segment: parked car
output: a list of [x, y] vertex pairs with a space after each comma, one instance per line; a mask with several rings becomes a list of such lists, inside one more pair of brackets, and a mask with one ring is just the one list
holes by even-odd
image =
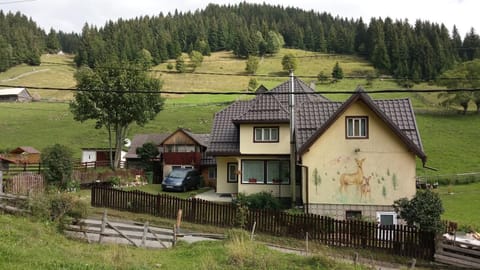
[[167, 191], [165, 190], [182, 191], [184, 192], [190, 189], [198, 189], [200, 182], [200, 174], [197, 170], [193, 169], [182, 168], [180, 169], [175, 169], [171, 171], [167, 177], [163, 180], [162, 185], [162, 190]]

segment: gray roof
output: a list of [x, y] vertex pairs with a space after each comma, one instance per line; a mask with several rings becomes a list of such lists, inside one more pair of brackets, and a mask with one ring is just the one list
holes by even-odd
[[[158, 146], [171, 134], [136, 134], [133, 138], [131, 144], [127, 153], [125, 157], [128, 158], [138, 158], [137, 154], [136, 153], [136, 149], [142, 146], [144, 143], [151, 142]], [[160, 149], [159, 147], [159, 151], [160, 153]]]
[[[333, 102], [318, 94], [312, 94], [313, 90], [300, 80], [295, 79], [296, 123], [295, 129], [297, 149], [300, 153], [308, 148], [337, 118], [344, 111], [355, 101], [360, 100], [367, 104], [406, 144], [416, 154], [423, 160], [426, 160], [412, 107], [409, 99], [373, 100], [360, 88], [345, 102]], [[212, 131], [211, 141], [207, 153], [213, 155], [220, 155], [239, 154], [239, 128], [237, 123], [289, 122], [288, 102], [289, 80], [268, 92], [262, 94], [250, 101], [236, 102], [215, 115]], [[311, 93], [309, 94], [296, 94], [298, 93]]]

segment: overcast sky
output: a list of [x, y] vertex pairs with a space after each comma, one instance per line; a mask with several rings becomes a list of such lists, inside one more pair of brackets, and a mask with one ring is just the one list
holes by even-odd
[[[144, 15], [156, 15], [160, 13], [173, 12], [176, 8], [180, 11], [192, 11], [205, 8], [208, 3], [227, 4], [234, 4], [242, 1], [224, 0], [171, 0], [167, 1], [161, 0], [0, 0], [0, 8], [5, 13], [9, 11], [15, 12], [19, 11], [31, 18], [41, 27], [47, 31], [52, 28], [66, 32], [80, 32], [83, 25], [87, 22], [94, 25], [103, 26], [107, 20], [116, 20], [120, 18], [131, 18]], [[367, 24], [371, 17], [390, 17], [394, 19], [408, 19], [412, 24], [418, 19], [444, 24], [451, 30], [455, 23], [462, 37], [473, 27], [479, 34], [480, 24], [480, 0], [474, 0], [290, 0], [266, 1], [253, 1], [249, 0], [245, 2], [279, 4], [285, 6], [291, 6], [321, 12], [327, 12], [337, 16], [357, 19], [361, 16]]]

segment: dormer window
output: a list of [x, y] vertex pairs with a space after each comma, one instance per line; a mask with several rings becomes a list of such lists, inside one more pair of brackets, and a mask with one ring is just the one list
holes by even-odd
[[364, 116], [358, 116], [353, 117], [346, 117], [346, 138], [349, 139], [367, 139], [368, 137], [368, 117]]
[[254, 142], [279, 142], [279, 128], [277, 127], [255, 127], [254, 130]]

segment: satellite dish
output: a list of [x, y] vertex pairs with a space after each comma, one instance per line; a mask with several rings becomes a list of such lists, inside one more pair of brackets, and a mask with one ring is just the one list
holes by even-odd
[[124, 146], [126, 147], [130, 147], [131, 143], [131, 140], [127, 138], [125, 138], [124, 141]]

